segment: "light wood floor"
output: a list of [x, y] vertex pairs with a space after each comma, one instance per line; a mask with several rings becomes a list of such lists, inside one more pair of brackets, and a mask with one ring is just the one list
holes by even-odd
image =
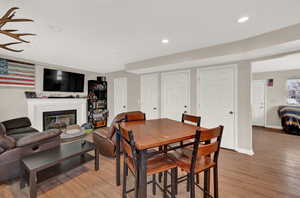
[[[222, 150], [220, 157], [220, 198], [293, 198], [300, 197], [300, 136], [287, 135], [279, 133], [269, 132], [261, 128], [254, 128], [253, 135], [254, 150], [255, 156], [249, 156], [235, 152], [226, 150]], [[88, 198], [108, 198], [121, 197], [121, 187], [115, 186], [114, 167], [114, 160], [100, 157], [100, 171], [96, 172], [93, 169], [93, 161], [81, 167], [70, 171], [46, 182], [41, 184], [39, 189], [39, 198], [73, 198], [77, 197]], [[0, 198], [22, 198], [28, 196], [28, 187], [21, 191], [19, 189], [18, 181], [12, 181], [5, 184], [0, 184]], [[185, 198], [189, 196], [185, 191], [185, 184], [181, 183], [178, 197]], [[197, 190], [197, 197], [202, 197], [202, 193]], [[149, 196], [151, 198], [151, 186], [148, 186]], [[161, 197], [160, 193], [154, 197]]]

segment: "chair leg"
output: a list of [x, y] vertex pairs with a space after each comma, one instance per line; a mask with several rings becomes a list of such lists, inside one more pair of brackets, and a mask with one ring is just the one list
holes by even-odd
[[188, 193], [190, 190], [190, 179], [191, 175], [189, 172], [187, 175], [187, 182], [186, 189]]
[[123, 183], [122, 194], [122, 198], [126, 198], [127, 196], [127, 192], [126, 194], [127, 189], [126, 184], [127, 186], [127, 173], [128, 171], [125, 156], [124, 158], [123, 173]]
[[139, 186], [139, 175], [137, 171], [135, 173], [135, 198], [138, 198], [139, 196], [139, 190], [138, 192]]
[[173, 168], [172, 170], [171, 168], [171, 198], [175, 198], [176, 193], [177, 194], [176, 190], [177, 182], [177, 173], [176, 175], [177, 168]]
[[164, 181], [163, 186], [163, 197], [165, 198], [169, 197], [167, 195], [167, 183], [168, 181], [167, 180], [168, 172], [166, 171], [163, 172], [163, 178], [164, 176], [163, 181], [164, 179], [163, 183]]
[[177, 196], [178, 192], [178, 168], [176, 168], [175, 171], [175, 176], [176, 180], [175, 185], [175, 193]]
[[219, 197], [218, 186], [218, 166], [217, 165], [213, 168], [214, 170], [213, 169], [214, 173], [214, 198], [218, 198]]
[[196, 183], [199, 184], [200, 182], [200, 177], [198, 172], [196, 175]]
[[152, 177], [152, 191], [153, 195], [156, 195], [156, 174], [153, 174]]
[[[158, 180], [161, 184], [162, 180], [162, 173], [160, 173], [162, 172], [158, 173]], [[163, 147], [161, 146], [159, 146], [159, 151], [162, 151], [163, 149]]]
[[204, 172], [204, 192], [203, 196], [204, 198], [208, 198], [207, 193], [211, 192], [210, 191], [210, 169], [206, 170]]
[[190, 198], [195, 198], [195, 176], [192, 174], [190, 174], [189, 180], [190, 180], [189, 184], [190, 182]]

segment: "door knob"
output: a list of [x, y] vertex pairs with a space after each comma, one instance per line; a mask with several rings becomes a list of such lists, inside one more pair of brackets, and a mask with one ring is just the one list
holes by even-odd
[[187, 108], [186, 104], [184, 107], [185, 108]]
[[154, 106], [153, 110], [157, 110], [156, 106], [155, 108]]
[[124, 108], [126, 108], [125, 104], [123, 107]]
[[233, 114], [233, 111], [230, 111], [229, 114]]

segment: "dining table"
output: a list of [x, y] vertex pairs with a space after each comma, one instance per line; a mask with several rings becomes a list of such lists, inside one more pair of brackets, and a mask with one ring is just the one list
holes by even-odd
[[[147, 159], [152, 156], [148, 150], [160, 147], [166, 148], [166, 146], [171, 144], [180, 142], [194, 138], [196, 130], [201, 128], [194, 125], [173, 120], [166, 118], [162, 118], [160, 119], [147, 120], [124, 122], [120, 122], [120, 127], [132, 131], [134, 137], [139, 161], [138, 165], [139, 177], [139, 184], [138, 193], [140, 198], [147, 198]], [[116, 153], [116, 181], [117, 185], [120, 185], [120, 141], [121, 135], [117, 132], [116, 142], [117, 146]]]

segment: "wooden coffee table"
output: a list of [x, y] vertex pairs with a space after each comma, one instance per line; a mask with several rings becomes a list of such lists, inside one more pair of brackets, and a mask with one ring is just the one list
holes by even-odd
[[[79, 166], [91, 160], [95, 160], [95, 171], [99, 170], [99, 151], [93, 143], [85, 140], [81, 140], [68, 144], [63, 144], [56, 148], [52, 149], [29, 156], [22, 159], [22, 172], [20, 184], [20, 188], [23, 189], [27, 180], [29, 185], [30, 191], [30, 198], [37, 198], [37, 184], [49, 178], [65, 172], [71, 169]], [[94, 150], [95, 152], [95, 157], [87, 153]]]

